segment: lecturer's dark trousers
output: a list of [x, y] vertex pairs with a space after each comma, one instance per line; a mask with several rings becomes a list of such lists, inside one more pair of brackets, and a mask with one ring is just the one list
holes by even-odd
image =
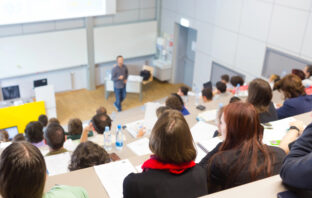
[[114, 88], [114, 89], [116, 100], [114, 104], [117, 108], [119, 112], [120, 111], [122, 110], [121, 105], [122, 101], [126, 98], [126, 85], [125, 87], [120, 89]]

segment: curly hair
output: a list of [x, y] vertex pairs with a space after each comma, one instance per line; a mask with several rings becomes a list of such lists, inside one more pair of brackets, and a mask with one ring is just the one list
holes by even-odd
[[68, 167], [69, 170], [72, 171], [90, 167], [97, 165], [108, 163], [111, 161], [109, 154], [107, 153], [105, 149], [94, 143], [93, 142], [87, 141], [88, 142], [80, 143], [73, 153], [71, 157], [71, 161], [69, 166]]

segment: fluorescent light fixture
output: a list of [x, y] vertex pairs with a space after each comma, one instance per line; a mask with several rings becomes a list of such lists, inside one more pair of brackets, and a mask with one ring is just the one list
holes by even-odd
[[180, 20], [180, 24], [185, 27], [189, 27], [190, 25], [190, 21], [188, 19], [182, 18]]

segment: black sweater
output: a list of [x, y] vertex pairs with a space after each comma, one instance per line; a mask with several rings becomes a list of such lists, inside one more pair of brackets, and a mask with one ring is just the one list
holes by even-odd
[[[248, 172], [248, 168], [244, 168], [243, 170], [239, 172], [237, 176], [233, 179], [231, 184], [227, 184], [228, 180], [232, 175], [231, 169], [235, 163], [239, 160], [240, 150], [236, 149], [225, 151], [221, 154], [215, 157], [211, 163], [209, 161], [212, 156], [217, 153], [222, 143], [221, 143], [216, 146], [216, 148], [206, 155], [207, 156], [201, 160], [200, 165], [207, 168], [207, 173], [208, 173], [207, 177], [209, 189], [209, 194], [220, 190], [224, 190], [233, 187], [251, 182], [253, 181]], [[271, 159], [274, 160], [272, 164], [273, 174], [274, 175], [278, 174], [280, 170], [283, 160], [286, 154], [283, 150], [277, 147], [268, 146], [271, 155]], [[257, 176], [256, 180], [265, 178], [269, 176], [264, 172]], [[264, 158], [262, 153], [259, 152], [258, 159], [258, 163], [261, 164]], [[246, 165], [244, 166], [248, 167], [250, 162], [248, 159], [247, 161], [241, 161]]]
[[177, 197], [177, 198], [184, 197], [197, 197], [202, 196], [208, 193], [207, 186], [207, 176], [206, 170], [202, 167], [197, 165], [187, 170], [181, 174], [173, 174], [167, 171], [163, 170], [159, 170], [151, 169], [145, 172], [136, 174], [132, 173], [127, 176], [124, 181], [123, 186], [123, 194], [125, 198], [131, 197], [136, 198], [144, 197], [155, 198], [159, 197], [164, 198], [168, 197], [172, 198]]

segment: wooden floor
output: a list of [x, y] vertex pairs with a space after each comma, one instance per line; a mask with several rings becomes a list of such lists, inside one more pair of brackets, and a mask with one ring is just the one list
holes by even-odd
[[[100, 106], [106, 107], [109, 113], [116, 111], [113, 105], [115, 101], [115, 96], [112, 92], [106, 101], [105, 96], [105, 90], [104, 86], [98, 86], [95, 91], [90, 91], [85, 89], [60, 93], [56, 93], [56, 102], [58, 119], [60, 120], [61, 124], [66, 125], [70, 118], [80, 118], [82, 121], [91, 119], [95, 113], [96, 109]], [[147, 102], [156, 100], [168, 96], [170, 93], [177, 92], [178, 88], [183, 84], [175, 84], [165, 83], [155, 80], [153, 82], [143, 86], [143, 99], [141, 102], [139, 99], [139, 94], [128, 94], [125, 100], [122, 104], [123, 111], [137, 106], [140, 106]]]

